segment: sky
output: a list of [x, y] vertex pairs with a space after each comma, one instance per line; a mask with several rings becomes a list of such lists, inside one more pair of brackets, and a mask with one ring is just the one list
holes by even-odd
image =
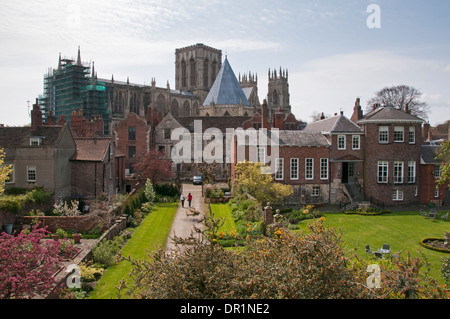
[[128, 77], [132, 83], [149, 84], [154, 77], [158, 87], [175, 86], [175, 49], [199, 43], [223, 50], [236, 75], [250, 72], [258, 74], [258, 92], [261, 103], [267, 96], [268, 69], [287, 69], [289, 74], [290, 104], [296, 118], [310, 123], [313, 112], [324, 112], [327, 116], [342, 111], [350, 118], [356, 98], [360, 98], [364, 109], [374, 93], [384, 87], [403, 84], [413, 86], [421, 91], [431, 110], [427, 119], [432, 126], [450, 120], [450, 0], [182, 0], [132, 0], [10, 1], [0, 0], [0, 97], [0, 125], [21, 126], [30, 123], [29, 109], [43, 91], [43, 78], [50, 68], [56, 68], [59, 55], [75, 59], [80, 46], [82, 61], [90, 63], [94, 62], [98, 77], [126, 81]]

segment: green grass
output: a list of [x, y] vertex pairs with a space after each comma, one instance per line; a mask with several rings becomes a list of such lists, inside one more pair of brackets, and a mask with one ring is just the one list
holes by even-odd
[[210, 205], [212, 213], [213, 213], [216, 218], [225, 218], [224, 224], [219, 228], [218, 232], [229, 233], [232, 228], [236, 229], [236, 227], [232, 212], [229, 204], [217, 204], [211, 203]]
[[[431, 265], [430, 276], [442, 282], [440, 267], [441, 269], [441, 257], [445, 256], [449, 258], [450, 254], [429, 250], [419, 245], [419, 242], [426, 237], [436, 237], [443, 238], [445, 232], [450, 232], [450, 222], [441, 220], [434, 221], [422, 216], [416, 211], [410, 212], [394, 212], [376, 216], [348, 215], [341, 213], [321, 213], [325, 218], [325, 224], [336, 229], [342, 234], [342, 238], [347, 248], [357, 248], [358, 256], [365, 257], [365, 245], [370, 245], [371, 250], [376, 250], [382, 247], [383, 244], [389, 244], [393, 253], [397, 253], [402, 252], [403, 256], [408, 250], [412, 256], [419, 256], [421, 251], [426, 257]], [[299, 223], [300, 229], [305, 229], [307, 224], [312, 220], [306, 220]]]
[[[158, 203], [142, 222], [122, 249], [122, 255], [126, 257], [130, 256], [134, 259], [141, 259], [146, 257], [149, 251], [153, 251], [160, 247], [164, 247], [168, 236], [175, 213], [177, 209], [178, 203]], [[129, 279], [128, 274], [131, 269], [131, 264], [127, 261], [123, 261], [108, 268], [88, 298], [95, 299], [106, 299], [117, 298], [117, 292], [116, 287], [122, 278]]]

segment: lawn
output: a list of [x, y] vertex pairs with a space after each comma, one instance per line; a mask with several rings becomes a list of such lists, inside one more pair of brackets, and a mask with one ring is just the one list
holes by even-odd
[[[153, 251], [159, 247], [164, 247], [179, 203], [158, 203], [142, 222], [136, 229], [131, 237], [122, 249], [122, 255], [127, 257], [130, 256], [134, 259], [141, 259], [146, 257], [149, 251]], [[90, 295], [90, 299], [106, 299], [117, 298], [117, 291], [115, 288], [122, 278], [126, 278], [131, 269], [131, 264], [127, 261], [123, 261], [108, 268]]]
[[231, 205], [225, 204], [217, 204], [211, 203], [210, 205], [212, 213], [213, 213], [216, 218], [224, 218], [225, 220], [223, 225], [219, 228], [218, 232], [229, 233], [232, 228], [236, 229], [235, 221], [234, 220], [230, 206]]
[[[383, 244], [389, 244], [393, 253], [402, 253], [403, 256], [408, 250], [412, 256], [420, 256], [419, 250], [425, 255], [431, 265], [430, 276], [442, 282], [441, 271], [441, 257], [445, 256], [450, 257], [450, 254], [443, 253], [426, 249], [419, 245], [419, 242], [426, 237], [436, 237], [443, 238], [445, 232], [450, 232], [450, 221], [438, 220], [434, 221], [423, 216], [417, 211], [412, 211], [408, 212], [392, 212], [387, 214], [372, 216], [366, 216], [353, 214], [349, 215], [342, 213], [334, 213], [320, 212], [325, 218], [325, 224], [336, 229], [342, 234], [342, 238], [345, 244], [348, 249], [357, 248], [357, 253], [361, 258], [366, 258], [365, 245], [370, 245], [372, 250], [376, 250], [382, 247]], [[225, 223], [220, 230], [226, 232], [230, 230], [231, 226], [235, 227], [231, 210], [229, 205], [225, 204], [211, 204], [211, 209], [217, 217], [227, 218]], [[313, 220], [304, 220], [298, 224], [300, 230], [293, 230], [299, 234], [301, 229], [306, 229], [306, 225]]]
[[[325, 224], [338, 230], [341, 234], [346, 247], [351, 248], [356, 247], [358, 255], [362, 257], [366, 256], [365, 249], [365, 245], [370, 245], [371, 250], [376, 250], [382, 247], [383, 244], [389, 244], [393, 253], [397, 253], [402, 252], [403, 256], [407, 250], [412, 256], [419, 256], [421, 251], [426, 257], [431, 265], [430, 276], [442, 282], [440, 267], [441, 267], [441, 257], [445, 256], [450, 257], [450, 254], [443, 253], [426, 249], [419, 245], [419, 242], [426, 237], [436, 237], [443, 238], [445, 232], [450, 232], [450, 222], [441, 220], [434, 221], [425, 217], [420, 215], [416, 210], [410, 212], [393, 212], [386, 214], [373, 216], [351, 215], [347, 215], [343, 213], [321, 213], [325, 218]], [[299, 223], [300, 229], [304, 229], [311, 220], [306, 220]]]

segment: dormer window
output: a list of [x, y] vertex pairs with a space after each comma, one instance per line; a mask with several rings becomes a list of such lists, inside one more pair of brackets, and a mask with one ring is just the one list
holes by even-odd
[[38, 146], [42, 145], [42, 138], [40, 137], [31, 137], [30, 140], [30, 146]]

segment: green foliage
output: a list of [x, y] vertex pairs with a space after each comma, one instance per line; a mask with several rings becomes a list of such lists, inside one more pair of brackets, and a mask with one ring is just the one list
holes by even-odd
[[145, 191], [144, 189], [145, 196], [148, 202], [153, 203], [155, 200], [155, 194], [156, 196], [153, 185], [150, 179], [147, 179], [145, 185]]
[[155, 185], [155, 193], [163, 197], [179, 197], [180, 195], [180, 193], [178, 189], [175, 184], [171, 183], [160, 183]]
[[450, 257], [442, 257], [441, 260], [442, 263], [441, 268], [442, 276], [446, 285], [449, 286], [450, 286]]
[[17, 214], [21, 212], [25, 203], [36, 203], [38, 204], [43, 203], [49, 200], [52, 194], [44, 191], [43, 187], [38, 187], [32, 189], [16, 188], [9, 190], [7, 190], [3, 196], [0, 196], [0, 210], [9, 212]]
[[117, 236], [112, 240], [104, 240], [97, 244], [92, 250], [93, 257], [93, 261], [106, 267], [108, 267], [116, 263], [116, 256], [119, 251], [125, 242], [125, 238], [122, 236]]
[[441, 175], [438, 181], [438, 185], [446, 185], [450, 188], [450, 141], [446, 141], [442, 144], [440, 152], [436, 159], [440, 160], [442, 162], [441, 165]]

